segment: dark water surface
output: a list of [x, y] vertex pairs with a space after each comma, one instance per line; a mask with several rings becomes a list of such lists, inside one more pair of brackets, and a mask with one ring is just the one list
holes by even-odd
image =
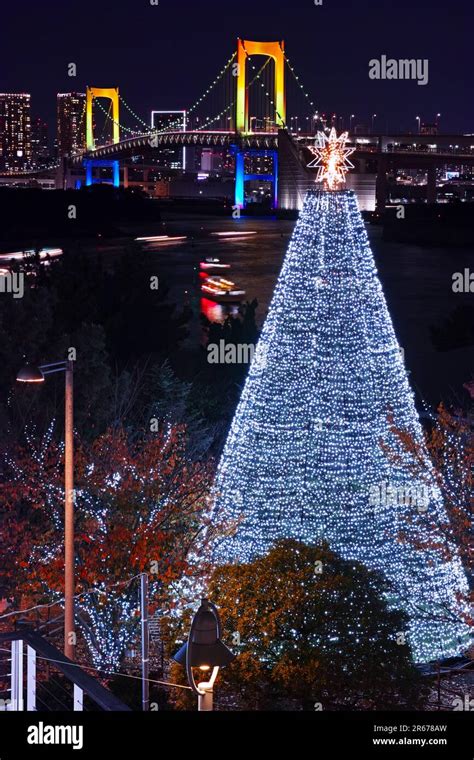
[[[430, 334], [430, 326], [444, 320], [460, 305], [474, 302], [474, 294], [452, 292], [452, 274], [474, 266], [474, 254], [468, 249], [427, 248], [383, 241], [381, 227], [368, 225], [368, 233], [391, 315], [399, 341], [405, 352], [405, 361], [418, 402], [423, 398], [431, 405], [437, 405], [440, 400], [451, 402], [467, 399], [462, 386], [474, 376], [474, 346], [441, 352], [434, 347]], [[246, 291], [246, 299], [258, 299], [257, 319], [261, 325], [264, 320], [295, 222], [270, 219], [239, 219], [204, 217], [174, 218], [170, 215], [159, 228], [136, 231], [141, 235], [165, 234], [188, 236], [185, 241], [170, 245], [147, 244], [146, 248], [170, 289], [170, 297], [179, 304], [197, 295], [199, 262], [211, 255], [232, 266], [223, 274]], [[224, 311], [210, 301], [201, 302], [201, 309], [211, 318], [221, 319]], [[224, 238], [212, 234], [225, 231], [258, 233], [247, 237]]]

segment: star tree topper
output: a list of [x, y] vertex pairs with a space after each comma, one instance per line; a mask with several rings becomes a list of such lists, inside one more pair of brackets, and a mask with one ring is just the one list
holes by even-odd
[[338, 138], [335, 128], [331, 128], [329, 136], [322, 132], [318, 132], [315, 146], [310, 146], [310, 150], [316, 157], [308, 164], [308, 168], [313, 168], [318, 167], [318, 171], [316, 181], [324, 182], [329, 190], [333, 190], [337, 189], [339, 185], [345, 182], [345, 174], [351, 168], [355, 166], [348, 160], [348, 156], [354, 152], [356, 148], [346, 148], [345, 146], [348, 136], [348, 132], [343, 132]]

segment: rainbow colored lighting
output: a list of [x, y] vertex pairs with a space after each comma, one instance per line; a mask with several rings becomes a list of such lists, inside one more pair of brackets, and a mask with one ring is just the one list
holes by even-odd
[[275, 118], [277, 125], [284, 128], [286, 120], [286, 102], [284, 68], [284, 41], [268, 42], [260, 42], [244, 40], [238, 38], [237, 57], [238, 72], [237, 83], [236, 124], [236, 131], [240, 133], [249, 133], [248, 91], [246, 77], [246, 58], [252, 55], [263, 55], [271, 57], [275, 64], [275, 86], [274, 90]]
[[87, 151], [94, 151], [96, 147], [93, 129], [93, 104], [94, 98], [106, 98], [110, 99], [112, 106], [113, 141], [116, 145], [120, 140], [119, 107], [119, 88], [100, 88], [88, 86], [86, 92], [86, 145]]

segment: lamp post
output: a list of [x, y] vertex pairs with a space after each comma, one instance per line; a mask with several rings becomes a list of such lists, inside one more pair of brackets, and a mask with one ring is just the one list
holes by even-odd
[[377, 115], [375, 112], [372, 116], [371, 126], [372, 125], [371, 132], [373, 135], [374, 131], [374, 126], [375, 120], [377, 116]]
[[74, 610], [74, 461], [73, 438], [73, 361], [66, 360], [38, 366], [40, 367], [26, 366], [21, 369], [16, 378], [18, 382], [31, 383], [40, 383], [45, 381], [45, 376], [51, 374], [59, 372], [65, 372], [65, 500], [64, 533], [65, 572], [64, 581], [64, 654], [70, 659], [74, 659], [75, 639]]
[[354, 113], [353, 115], [352, 113], [350, 116], [350, 123], [349, 130], [352, 134], [352, 126], [353, 120], [355, 117]]
[[421, 128], [421, 120], [420, 116], [416, 116], [416, 119], [418, 127], [417, 132], [418, 130], [418, 134], [420, 134]]
[[[173, 657], [175, 661], [185, 666], [188, 681], [194, 693], [198, 695], [198, 711], [213, 711], [213, 686], [217, 676], [219, 668], [228, 664], [236, 657], [221, 640], [221, 624], [217, 609], [210, 601], [204, 598], [192, 621], [187, 642], [183, 645]], [[210, 678], [206, 681], [201, 681], [196, 685], [193, 672], [193, 667], [198, 668], [203, 674], [212, 670]]]

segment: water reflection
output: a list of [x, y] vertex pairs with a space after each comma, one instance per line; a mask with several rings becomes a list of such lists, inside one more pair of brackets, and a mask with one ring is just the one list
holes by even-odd
[[200, 306], [201, 312], [209, 321], [221, 323], [229, 316], [237, 316], [239, 312], [239, 304], [235, 303], [222, 304], [205, 298], [201, 298]]

